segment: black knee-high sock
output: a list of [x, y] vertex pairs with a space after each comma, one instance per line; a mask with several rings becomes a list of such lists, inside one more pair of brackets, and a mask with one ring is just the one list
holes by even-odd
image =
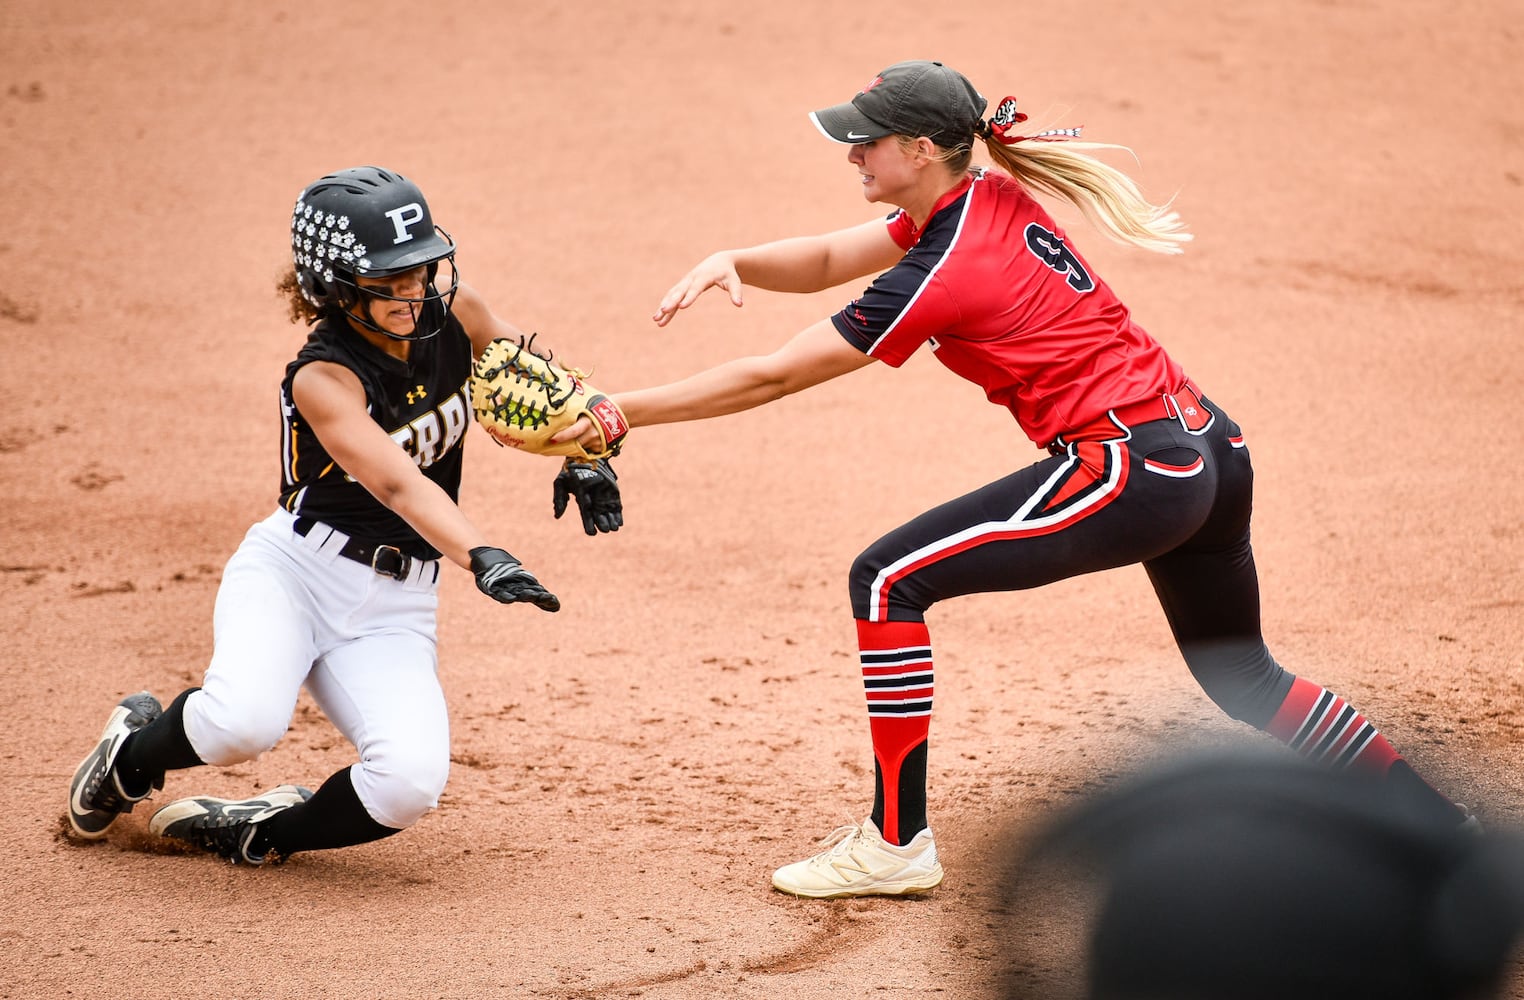
[[283, 857], [299, 851], [339, 848], [374, 841], [400, 831], [374, 821], [360, 801], [350, 778], [350, 770], [347, 766], [329, 777], [309, 801], [282, 811], [260, 824], [250, 851], [255, 854], [271, 851]]
[[928, 826], [926, 806], [927, 761], [928, 745], [924, 740], [909, 751], [898, 768], [897, 783], [893, 800], [897, 802], [897, 820], [891, 824], [886, 819], [886, 798], [884, 783], [884, 770], [881, 764], [875, 764], [875, 800], [870, 817], [889, 841], [902, 846]]
[[204, 764], [191, 746], [184, 730], [183, 713], [185, 702], [200, 687], [193, 687], [182, 692], [160, 716], [143, 728], [127, 735], [114, 765], [124, 791], [134, 795], [145, 793], [151, 788], [162, 788], [166, 770], [182, 769]]

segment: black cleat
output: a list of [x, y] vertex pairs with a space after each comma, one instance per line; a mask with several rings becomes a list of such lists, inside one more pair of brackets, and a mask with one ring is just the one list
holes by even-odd
[[146, 726], [163, 713], [162, 705], [153, 695], [145, 691], [125, 697], [112, 712], [96, 746], [78, 766], [70, 785], [69, 819], [73, 832], [85, 839], [98, 839], [105, 836], [110, 826], [121, 813], [130, 812], [135, 804], [151, 795], [154, 788], [163, 788], [162, 778], [142, 794], [132, 795], [123, 789], [115, 769], [116, 760], [126, 736]]
[[279, 813], [312, 798], [313, 791], [286, 783], [251, 799], [232, 800], [210, 797], [190, 797], [171, 802], [157, 811], [150, 821], [150, 831], [156, 835], [180, 840], [239, 864], [258, 866], [266, 863], [267, 853], [251, 853], [251, 845], [260, 823]]

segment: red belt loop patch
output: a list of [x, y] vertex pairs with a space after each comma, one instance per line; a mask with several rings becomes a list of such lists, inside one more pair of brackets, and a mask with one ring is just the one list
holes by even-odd
[[1200, 433], [1210, 426], [1214, 419], [1212, 412], [1202, 401], [1198, 390], [1192, 382], [1187, 381], [1177, 393], [1165, 396], [1166, 406], [1176, 418], [1180, 420], [1184, 428], [1192, 433]]

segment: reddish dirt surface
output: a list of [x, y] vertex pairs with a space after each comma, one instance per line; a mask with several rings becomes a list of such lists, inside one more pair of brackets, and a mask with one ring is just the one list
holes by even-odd
[[[457, 571], [442, 589], [440, 669], [453, 712], [454, 770], [438, 811], [393, 839], [252, 871], [149, 844], [143, 807], [95, 846], [63, 836], [67, 779], [118, 697], [146, 686], [166, 699], [201, 677], [220, 567], [274, 498], [279, 373], [302, 339], [273, 295], [291, 202], [305, 181], [337, 167], [381, 162], [417, 178], [461, 248], [461, 270], [504, 313], [619, 390], [666, 380], [743, 351], [764, 350], [843, 303], [854, 288], [804, 298], [752, 293], [740, 312], [714, 296], [660, 332], [647, 319], [662, 291], [706, 251], [870, 219], [853, 170], [804, 118], [900, 58], [943, 58], [995, 99], [1014, 92], [1038, 122], [1133, 146], [1144, 190], [1176, 202], [1198, 239], [1180, 259], [1121, 250], [1061, 211], [1089, 258], [1248, 434], [1259, 476], [1256, 537], [1269, 638], [1283, 663], [1351, 698], [1429, 777], [1498, 826], [1524, 809], [1519, 707], [1524, 689], [1524, 465], [1511, 457], [1524, 391], [1518, 6], [1484, 0], [1223, 4], [1206, 0], [973, 8], [889, 0], [861, 9], [784, 0], [723, 10], [705, 2], [325, 6], [0, 1], [1, 388], [10, 416], [0, 428], [0, 618], [7, 638], [0, 918], [0, 997], [207, 996], [240, 997], [985, 997], [1016, 963], [1049, 996], [1072, 978], [1074, 928], [1000, 901], [993, 881], [1015, 835], [1114, 776], [1180, 749], [1263, 739], [1218, 715], [1182, 667], [1140, 570], [1117, 571], [1026, 594], [965, 598], [932, 611], [939, 666], [930, 802], [949, 881], [920, 901], [808, 902], [773, 893], [767, 875], [869, 805], [873, 779], [844, 576], [859, 549], [912, 514], [1039, 457], [1009, 420], [923, 352], [901, 371], [872, 369], [752, 414], [637, 432], [620, 464], [628, 527], [596, 540], [549, 516], [551, 466], [472, 438], [463, 506], [564, 599], [560, 615], [491, 604]], [[250, 765], [175, 774], [164, 794], [243, 794], [284, 780], [318, 782], [351, 753], [305, 697], [284, 743]]]

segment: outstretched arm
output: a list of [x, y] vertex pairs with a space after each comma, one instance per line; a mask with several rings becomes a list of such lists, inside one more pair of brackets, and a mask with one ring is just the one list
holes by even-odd
[[904, 251], [894, 243], [882, 219], [819, 236], [791, 238], [740, 250], [723, 250], [704, 259], [665, 294], [652, 318], [660, 326], [664, 326], [682, 309], [688, 308], [707, 289], [715, 286], [728, 292], [733, 305], [742, 306], [742, 285], [783, 292], [816, 292], [887, 269], [901, 257]]
[[[610, 395], [624, 413], [630, 427], [704, 419], [750, 409], [866, 366], [874, 360], [848, 343], [828, 320], [823, 320], [803, 330], [771, 355], [742, 357], [665, 385]], [[550, 439], [554, 442], [577, 440], [591, 448], [601, 439], [585, 416]]]
[[[703, 419], [753, 408], [860, 368], [874, 361], [845, 341], [828, 319], [807, 328], [770, 355], [738, 358], [672, 383], [613, 395], [632, 427]], [[583, 420], [556, 436], [563, 441], [597, 433]]]

